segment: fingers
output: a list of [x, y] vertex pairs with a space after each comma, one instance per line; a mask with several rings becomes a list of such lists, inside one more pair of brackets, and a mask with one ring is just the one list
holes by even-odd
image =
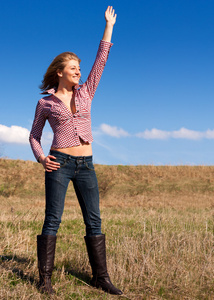
[[114, 15], [114, 10], [112, 6], [108, 6], [107, 10], [106, 11], [108, 14], [113, 15]]
[[57, 158], [51, 155], [48, 155], [45, 159], [43, 165], [44, 169], [48, 172], [51, 172], [60, 168], [60, 163], [56, 162], [55, 162], [51, 159], [55, 159]]
[[48, 165], [53, 166], [54, 168], [54, 166], [59, 168], [60, 167], [60, 163], [56, 162], [55, 162], [52, 160], [50, 159], [55, 159], [57, 158], [51, 155], [48, 155], [47, 157], [47, 161], [46, 161]]
[[105, 13], [106, 21], [111, 21], [109, 22], [115, 23], [117, 15], [115, 13], [115, 9], [114, 11], [113, 6], [108, 6], [106, 11]]
[[114, 11], [113, 6], [108, 6], [108, 8], [107, 9], [110, 15], [114, 16], [115, 12], [115, 9]]
[[58, 170], [60, 167], [60, 165], [55, 165], [47, 163], [45, 166], [45, 170], [47, 171], [51, 171]]
[[56, 157], [52, 155], [48, 155], [47, 158], [54, 159], [56, 159]]

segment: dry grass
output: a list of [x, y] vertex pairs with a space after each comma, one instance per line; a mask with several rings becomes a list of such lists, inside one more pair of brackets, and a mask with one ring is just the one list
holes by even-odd
[[[91, 274], [83, 238], [84, 234], [84, 228], [81, 213], [72, 186], [69, 187], [62, 223], [58, 235], [53, 283], [57, 294], [52, 299], [155, 299], [214, 299], [214, 236], [214, 167], [196, 166], [198, 167], [180, 166], [176, 167], [170, 166], [163, 167], [147, 166], [105, 166], [97, 165], [96, 168], [101, 195], [101, 207], [103, 223], [103, 230], [107, 237], [107, 245], [108, 267], [112, 281], [124, 291], [126, 297], [111, 296], [88, 286]], [[38, 276], [36, 256], [36, 235], [40, 233], [44, 216], [44, 196], [43, 171], [40, 164], [31, 162], [7, 160], [0, 159], [1, 172], [0, 177], [0, 224], [1, 228], [0, 237], [0, 299], [47, 299], [47, 295], [41, 295], [37, 289]]]

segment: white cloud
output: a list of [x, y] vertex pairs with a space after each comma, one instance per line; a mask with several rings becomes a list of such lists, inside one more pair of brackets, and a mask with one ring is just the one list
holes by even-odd
[[208, 129], [205, 133], [205, 138], [210, 139], [214, 139], [214, 130], [212, 130]]
[[185, 128], [181, 128], [180, 130], [176, 131], [172, 131], [171, 133], [171, 137], [176, 138], [174, 139], [179, 139], [179, 138], [183, 139], [198, 140], [204, 137], [204, 133], [202, 132], [190, 130]]
[[121, 137], [125, 137], [130, 136], [128, 135], [130, 134], [121, 128], [117, 128], [116, 126], [111, 126], [107, 124], [101, 124], [99, 130], [100, 128], [101, 133], [103, 133], [110, 136], [119, 138]]
[[[9, 144], [16, 144], [29, 145], [29, 136], [30, 132], [28, 129], [18, 126], [12, 125], [14, 126], [9, 127], [0, 124], [0, 143]], [[43, 132], [42, 140], [42, 144], [44, 145], [48, 145], [51, 143], [53, 136], [54, 135], [50, 132]]]
[[170, 132], [159, 130], [155, 128], [154, 128], [151, 130], [146, 129], [144, 132], [137, 133], [136, 136], [140, 138], [149, 139], [162, 139], [160, 140], [168, 139], [170, 136]]
[[[154, 128], [150, 130], [147, 129], [134, 135], [139, 138], [154, 140], [166, 140], [171, 138], [176, 139], [200, 140], [203, 139], [214, 139], [214, 130], [209, 129], [203, 132], [199, 131], [190, 130], [183, 127], [178, 130], [174, 131], [167, 131], [161, 130]], [[0, 143], [29, 144], [29, 130], [25, 128], [18, 126], [12, 125], [14, 126], [9, 127], [0, 124]], [[97, 136], [102, 135], [106, 135], [117, 138], [132, 136], [128, 132], [120, 128], [102, 123], [97, 130], [93, 131], [93, 135]], [[43, 132], [42, 139], [42, 145], [50, 145], [54, 134], [50, 132]]]
[[136, 134], [137, 137], [147, 139], [157, 139], [162, 140], [171, 138], [178, 139], [198, 140], [205, 138], [206, 139], [214, 139], [214, 130], [212, 130], [208, 129], [207, 131], [203, 132], [191, 130], [187, 129], [183, 127], [176, 131], [165, 131], [154, 128], [150, 130], [147, 129], [144, 131]]
[[4, 143], [8, 143], [25, 144], [29, 144], [29, 130], [25, 128], [18, 126], [13, 126], [9, 127], [0, 124], [0, 142]]
[[[134, 135], [135, 136], [139, 138], [154, 140], [166, 140], [171, 138], [176, 139], [198, 140], [205, 139], [214, 139], [214, 129], [212, 130], [209, 129], [203, 132], [201, 131], [197, 131], [191, 130], [183, 127], [178, 130], [170, 131], [161, 130], [156, 128], [154, 128], [150, 130], [147, 129]], [[132, 136], [128, 132], [120, 128], [103, 123], [104, 124], [101, 124], [99, 128], [93, 131], [93, 135], [96, 136], [103, 135], [103, 134], [118, 138]]]

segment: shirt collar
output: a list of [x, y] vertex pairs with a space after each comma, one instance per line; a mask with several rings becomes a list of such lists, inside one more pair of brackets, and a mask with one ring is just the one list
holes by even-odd
[[[53, 88], [46, 90], [41, 93], [42, 94], [53, 94], [53, 96], [56, 92], [57, 91]], [[76, 85], [75, 87], [74, 85], [74, 90], [78, 90], [82, 85]]]

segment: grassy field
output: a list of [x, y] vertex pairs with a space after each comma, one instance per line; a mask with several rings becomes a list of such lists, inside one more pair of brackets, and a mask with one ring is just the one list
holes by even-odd
[[[202, 166], [109, 166], [95, 165], [99, 184], [101, 201], [102, 229], [107, 239], [107, 258], [109, 274], [113, 283], [124, 291], [124, 296], [112, 296], [89, 286], [91, 272], [84, 242], [84, 226], [81, 213], [72, 185], [69, 186], [62, 222], [58, 235], [55, 263], [52, 281], [57, 294], [50, 299], [169, 299], [214, 299], [214, 167]], [[37, 289], [38, 275], [36, 253], [36, 235], [41, 233], [44, 216], [44, 172], [40, 164], [28, 161], [8, 160], [0, 159], [0, 227], [0, 299], [49, 299], [46, 295], [40, 294]]]

